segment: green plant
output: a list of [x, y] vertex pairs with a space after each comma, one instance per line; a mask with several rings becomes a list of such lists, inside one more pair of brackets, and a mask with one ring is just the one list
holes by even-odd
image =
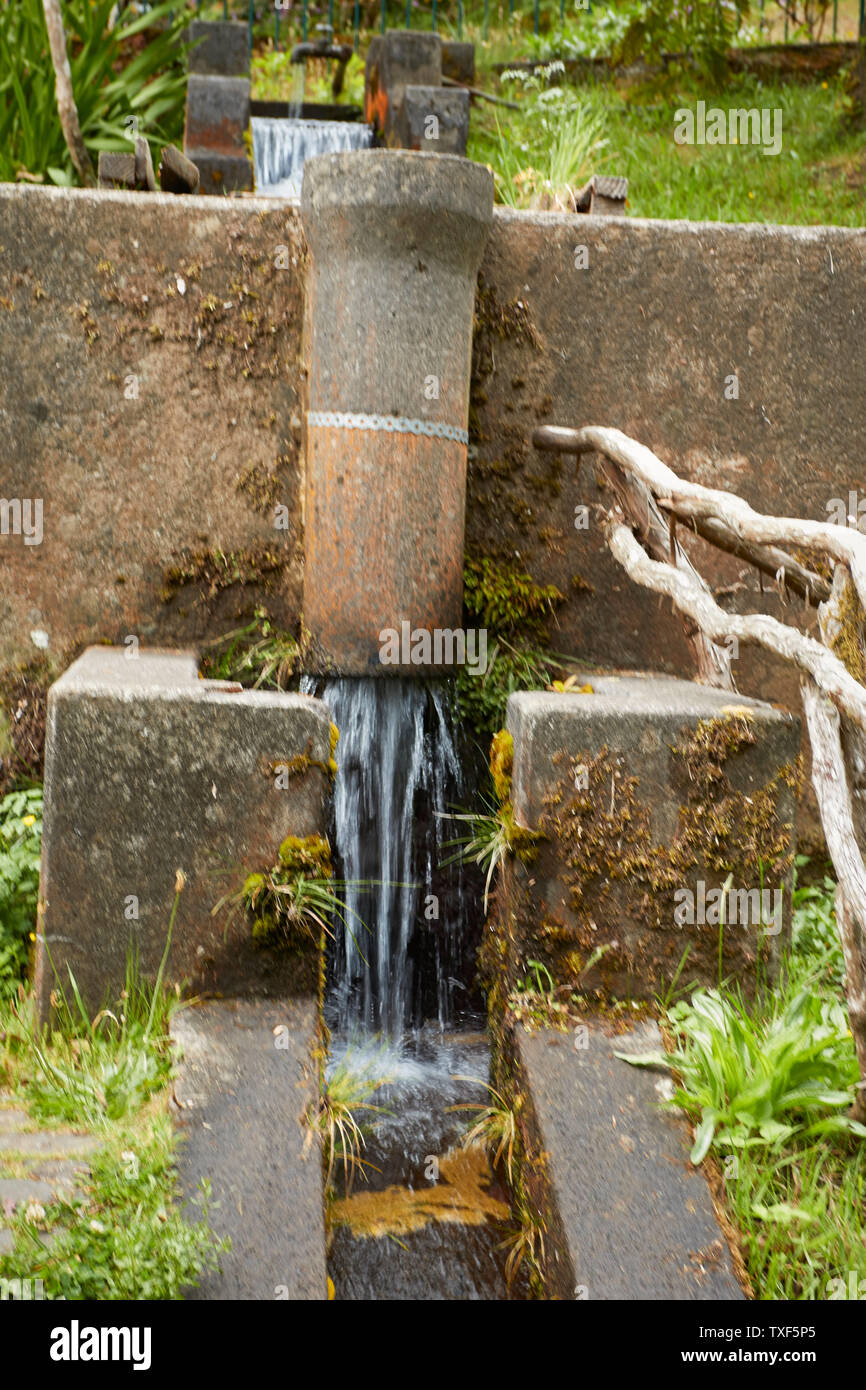
[[[65, 0], [64, 13], [73, 90], [85, 143], [91, 151], [133, 149], [129, 139], [134, 128], [151, 142], [179, 142], [182, 132], [186, 78], [182, 34], [188, 18], [183, 6], [167, 0], [138, 15], [126, 9], [110, 24], [114, 0]], [[11, 181], [22, 177], [38, 182], [46, 178], [59, 185], [76, 181], [57, 112], [53, 73], [41, 0], [0, 0], [0, 180]]]
[[530, 151], [514, 145], [508, 135], [496, 124], [499, 147], [495, 181], [499, 200], [509, 206], [545, 210], [574, 211], [577, 194], [592, 174], [601, 172], [607, 160], [603, 121], [596, 102], [587, 95], [564, 97], [560, 89], [552, 88], [537, 94], [533, 103], [534, 149]]
[[509, 823], [503, 818], [500, 807], [487, 803], [489, 808], [486, 812], [465, 812], [437, 813], [440, 817], [464, 823], [469, 827], [468, 834], [455, 837], [445, 842], [445, 847], [454, 849], [454, 853], [443, 860], [443, 866], [456, 862], [475, 863], [485, 874], [483, 910], [487, 913], [490, 887], [498, 868], [505, 860], [511, 851]]
[[36, 787], [9, 793], [0, 800], [0, 998], [8, 997], [15, 993], [25, 973], [31, 941], [35, 932], [39, 880], [42, 825], [42, 789]]
[[797, 987], [767, 994], [762, 1002], [750, 1009], [738, 992], [700, 988], [668, 1009], [667, 1020], [677, 1044], [672, 1052], [636, 1058], [617, 1053], [632, 1064], [670, 1065], [683, 1080], [671, 1103], [679, 1106], [697, 1122], [691, 1161], [699, 1163], [712, 1145], [735, 1150], [772, 1145], [779, 1141], [840, 1133], [866, 1139], [866, 1128], [842, 1113], [851, 1106], [860, 1075], [842, 1001], [814, 988], [815, 980], [798, 980]]
[[168, 1116], [153, 1117], [145, 1129], [121, 1130], [94, 1156], [82, 1201], [62, 1201], [50, 1210], [58, 1223], [48, 1241], [23, 1212], [14, 1219], [15, 1248], [12, 1254], [0, 1259], [1, 1277], [41, 1279], [47, 1299], [94, 1300], [175, 1300], [181, 1298], [184, 1289], [197, 1283], [203, 1272], [217, 1268], [220, 1254], [229, 1248], [229, 1242], [215, 1236], [208, 1223], [209, 1187], [203, 1183], [198, 1199], [202, 1209], [199, 1221], [191, 1221], [176, 1201], [175, 1139]]
[[630, 23], [613, 51], [618, 62], [631, 63], [640, 58], [658, 61], [660, 55], [690, 55], [702, 72], [718, 74], [724, 71], [727, 53], [741, 25], [747, 21], [750, 10], [750, 0], [691, 0], [687, 5], [681, 0], [647, 0], [632, 12]]
[[[835, 918], [835, 881], [825, 873], [820, 881], [807, 884], [795, 883], [793, 894], [792, 933], [792, 949], [796, 956], [810, 958], [824, 979], [841, 995], [845, 971], [844, 958]], [[809, 863], [808, 856], [797, 856], [795, 863], [795, 874]]]
[[383, 1107], [371, 1103], [370, 1098], [383, 1086], [389, 1084], [390, 1077], [375, 1074], [375, 1060], [359, 1068], [352, 1065], [351, 1057], [348, 1053], [333, 1068], [323, 1084], [318, 1106], [307, 1113], [307, 1123], [311, 1134], [317, 1133], [322, 1140], [326, 1166], [325, 1187], [330, 1188], [335, 1168], [341, 1165], [345, 1182], [348, 1190], [357, 1171], [366, 1177], [367, 1162], [361, 1153], [366, 1146], [366, 1134], [371, 1126], [360, 1123], [359, 1115], [391, 1113]]
[[289, 633], [281, 630], [273, 625], [264, 608], [258, 607], [250, 623], [205, 644], [203, 670], [212, 678], [238, 682], [253, 689], [266, 688], [282, 690], [287, 689], [292, 675], [296, 670], [300, 654], [300, 643]]
[[487, 1152], [493, 1168], [503, 1162], [509, 1183], [513, 1182], [513, 1172], [517, 1129], [516, 1112], [520, 1107], [519, 1097], [514, 1107], [509, 1106], [504, 1098], [492, 1085], [477, 1078], [456, 1076], [455, 1080], [468, 1081], [484, 1087], [492, 1098], [488, 1104], [464, 1103], [448, 1107], [448, 1111], [478, 1111], [478, 1117], [462, 1140], [463, 1147], [483, 1146]]
[[558, 660], [540, 648], [525, 644], [512, 643], [502, 638], [492, 644], [488, 652], [487, 669], [483, 675], [474, 674], [466, 664], [458, 669], [456, 684], [458, 708], [461, 719], [481, 737], [490, 737], [504, 722], [508, 698], [514, 691], [545, 689], [551, 682], [555, 670], [561, 669]]
[[508, 634], [518, 629], [524, 633], [531, 632], [543, 636], [543, 622], [563, 600], [563, 596], [554, 585], [537, 585], [526, 571], [517, 566], [507, 566], [486, 557], [477, 560], [467, 559], [464, 568], [464, 605], [469, 615], [478, 619], [482, 626], [494, 629], [499, 634]]
[[154, 982], [143, 980], [136, 951], [129, 949], [124, 989], [112, 1008], [104, 1007], [91, 1021], [71, 968], [69, 972], [69, 994], [59, 978], [52, 995], [56, 1021], [49, 1040], [24, 1013], [11, 1017], [6, 1027], [36, 1062], [28, 1089], [28, 1105], [35, 1118], [56, 1123], [85, 1124], [94, 1129], [129, 1116], [165, 1085], [172, 1069], [167, 1023], [178, 1000], [163, 989], [163, 980], [182, 884], [179, 878], [162, 958]]
[[[349, 917], [354, 915], [345, 902], [346, 883], [333, 878], [329, 843], [321, 836], [312, 836], [304, 839], [289, 836], [280, 846], [278, 862], [270, 869], [248, 875], [239, 893], [231, 895], [231, 899], [242, 904], [251, 920], [253, 937], [266, 940], [279, 937], [295, 944], [309, 942], [318, 946], [323, 933], [334, 938], [333, 918], [339, 918], [355, 941]], [[219, 911], [226, 899], [214, 907], [214, 913]]]

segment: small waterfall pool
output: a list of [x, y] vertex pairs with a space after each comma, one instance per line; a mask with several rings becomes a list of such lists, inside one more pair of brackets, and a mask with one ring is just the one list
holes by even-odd
[[372, 145], [372, 127], [348, 121], [263, 117], [252, 116], [251, 123], [256, 192], [264, 196], [300, 198], [304, 161], [318, 154], [366, 149]]
[[330, 1213], [331, 1241], [329, 1268], [337, 1299], [503, 1299], [523, 1296], [504, 1279], [510, 1195], [490, 1171], [483, 1149], [464, 1150], [459, 1141], [478, 1113], [451, 1107], [486, 1103], [489, 1057], [482, 1001], [475, 989], [478, 885], [457, 862], [448, 863], [456, 827], [439, 814], [467, 802], [449, 686], [411, 680], [360, 678], [319, 681], [306, 677], [301, 688], [324, 698], [340, 731], [332, 831], [338, 877], [344, 880], [349, 930], [340, 927], [329, 955], [325, 1016], [332, 1033], [330, 1067], [388, 1079], [370, 1100], [384, 1109], [366, 1139], [366, 1180], [356, 1176], [347, 1194], [340, 1179]]

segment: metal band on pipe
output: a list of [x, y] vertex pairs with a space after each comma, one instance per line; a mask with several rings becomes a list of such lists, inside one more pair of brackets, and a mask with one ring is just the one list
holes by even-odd
[[355, 429], [387, 432], [446, 439], [468, 446], [469, 440], [468, 431], [448, 424], [384, 415], [322, 411], [307, 411], [308, 425], [315, 427]]

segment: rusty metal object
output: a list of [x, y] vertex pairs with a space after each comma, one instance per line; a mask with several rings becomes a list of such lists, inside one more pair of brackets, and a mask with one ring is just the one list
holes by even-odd
[[466, 453], [470, 359], [475, 276], [492, 215], [492, 181], [488, 171], [461, 158], [401, 152], [369, 151], [314, 158], [305, 168], [301, 211], [311, 255], [308, 301], [309, 387], [306, 440], [306, 470], [304, 619], [313, 636], [313, 668], [353, 674], [421, 673], [418, 667], [381, 664], [381, 633], [409, 621], [414, 629], [455, 629], [461, 624]]

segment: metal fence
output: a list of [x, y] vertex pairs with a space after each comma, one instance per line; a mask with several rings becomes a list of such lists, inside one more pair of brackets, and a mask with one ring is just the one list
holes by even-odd
[[[265, 7], [252, 0], [222, 0], [223, 19], [247, 20], [252, 50], [254, 26], [262, 21], [262, 9], [274, 11], [274, 40], [277, 47], [288, 34], [299, 32], [302, 41], [307, 40], [310, 29], [327, 14], [327, 23], [333, 28], [348, 28], [348, 10], [351, 3], [354, 44], [357, 52], [361, 30], [361, 6], [359, 0], [328, 0], [327, 5], [312, 6], [309, 0], [273, 0]], [[390, 27], [429, 29], [437, 33], [443, 26], [462, 39], [466, 25], [464, 0], [452, 0], [444, 6], [437, 0], [421, 6], [414, 0], [406, 0], [404, 13], [401, 0], [381, 0], [378, 25], [383, 34]], [[533, 34], [539, 35], [543, 27], [562, 26], [574, 4], [561, 0], [549, 0], [542, 6], [542, 0], [506, 0], [509, 22], [513, 21], [515, 14], [528, 14], [531, 7]], [[482, 4], [473, 7], [473, 16], [481, 9], [481, 32], [483, 40], [488, 38], [491, 16], [491, 0], [482, 0]], [[832, 0], [832, 29], [821, 41], [838, 41], [839, 0]], [[769, 27], [768, 0], [758, 0], [758, 22], [761, 33]], [[858, 37], [861, 41], [866, 37], [866, 0], [859, 0]], [[784, 41], [789, 43], [791, 27], [789, 13], [784, 10]], [[593, 10], [592, 0], [586, 0], [586, 6], [577, 13], [588, 14]], [[198, 12], [203, 9], [203, 0], [194, 0]], [[207, 4], [208, 13], [212, 12], [213, 4]], [[497, 15], [501, 6], [494, 4]]]

